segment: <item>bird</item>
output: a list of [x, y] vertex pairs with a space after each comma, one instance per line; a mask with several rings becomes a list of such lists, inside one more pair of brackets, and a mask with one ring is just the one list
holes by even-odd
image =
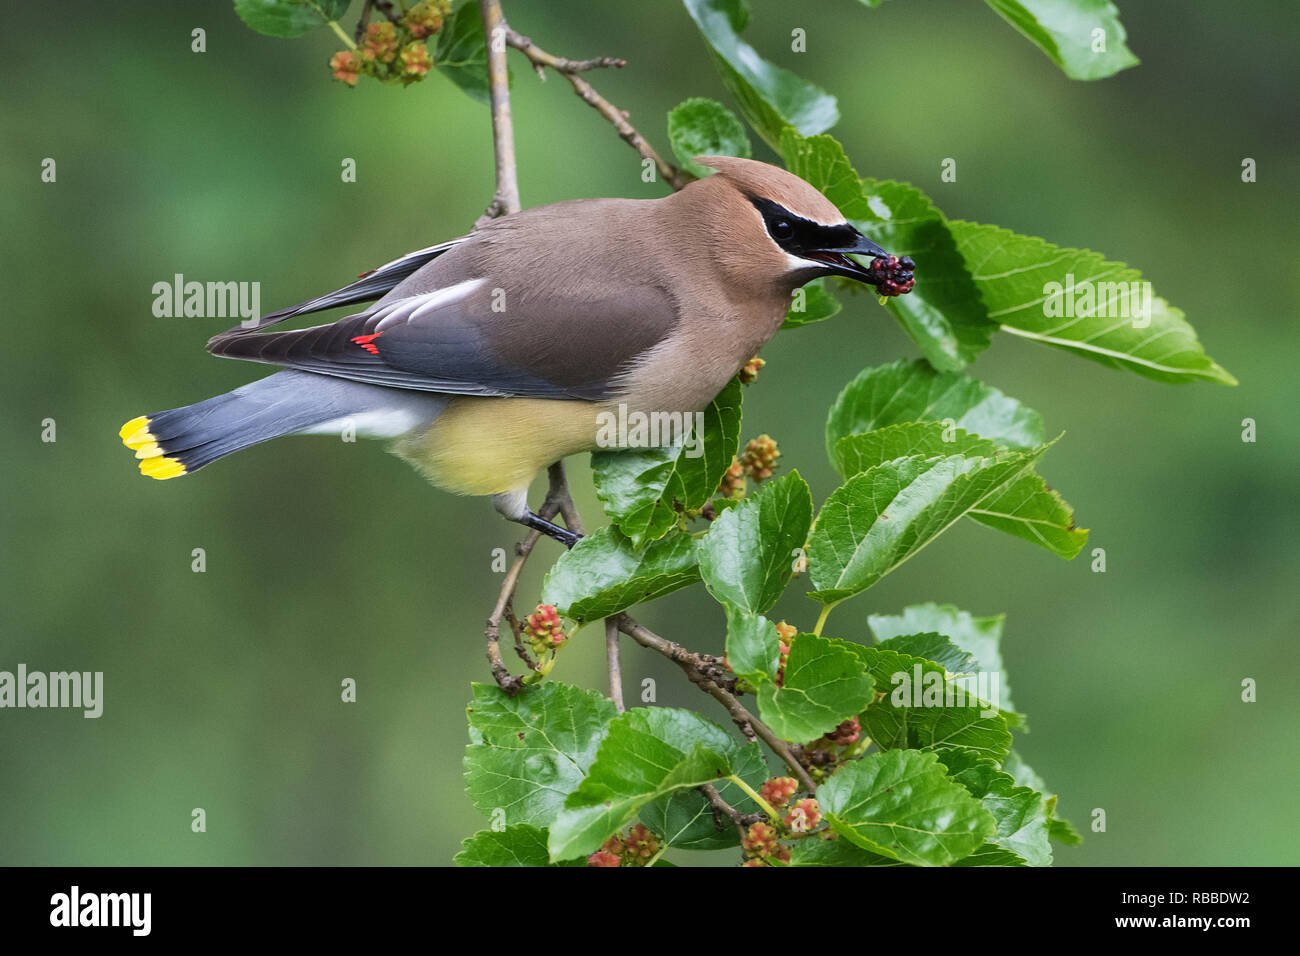
[[[814, 186], [787, 170], [752, 159], [703, 155], [694, 161], [714, 172], [661, 199], [575, 199], [532, 208], [491, 220], [466, 236], [417, 250], [370, 271], [346, 286], [216, 335], [206, 345], [213, 355], [279, 366], [280, 371], [196, 404], [132, 418], [119, 431], [144, 475], [161, 480], [191, 474], [234, 452], [286, 434], [352, 434], [390, 440], [392, 450], [441, 488], [462, 495], [489, 496], [500, 515], [572, 547], [580, 536], [543, 518], [527, 506], [528, 485], [540, 470], [571, 455], [595, 449], [601, 413], [697, 412], [707, 406], [781, 326], [796, 289], [821, 276], [837, 276], [868, 283], [891, 295], [912, 289], [912, 260], [894, 257], [864, 235]], [[359, 302], [368, 307], [331, 323], [287, 331], [263, 331], [285, 320]], [[866, 267], [850, 256], [872, 257]]]

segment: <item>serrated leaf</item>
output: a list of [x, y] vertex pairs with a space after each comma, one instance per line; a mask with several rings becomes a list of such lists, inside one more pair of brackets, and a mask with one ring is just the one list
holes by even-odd
[[[1012, 739], [1005, 717], [993, 706], [982, 702], [956, 706], [914, 706], [910, 701], [916, 699], [907, 694], [908, 704], [899, 706], [894, 703], [894, 694], [890, 693], [866, 708], [863, 725], [868, 735], [884, 750], [916, 750], [927, 751], [952, 747], [967, 749], [1001, 761], [1010, 750]], [[945, 691], [952, 690], [955, 694], [955, 682], [946, 682], [941, 685]], [[910, 684], [897, 689], [901, 691], [911, 688]]]
[[762, 614], [774, 605], [792, 576], [796, 550], [804, 547], [812, 520], [812, 502], [810, 488], [796, 470], [764, 483], [756, 494], [718, 516], [712, 523], [707, 534], [696, 542], [700, 573], [709, 592], [719, 601], [751, 613]]
[[490, 815], [499, 810], [506, 824], [548, 825], [562, 807], [566, 797], [578, 786], [595, 757], [609, 721], [618, 713], [612, 702], [598, 693], [565, 684], [551, 682], [527, 688], [512, 698], [493, 685], [473, 684], [474, 699], [467, 709], [472, 742], [467, 748], [464, 760], [466, 791], [477, 810]]
[[546, 829], [520, 823], [497, 832], [489, 829], [480, 831], [463, 841], [461, 850], [453, 859], [455, 865], [465, 867], [522, 867], [583, 866], [584, 860], [571, 860], [556, 864], [550, 862], [547, 847], [548, 834]]
[[[657, 447], [638, 447], [592, 452], [593, 481], [606, 513], [636, 549], [664, 535], [677, 525], [681, 511], [699, 509], [714, 492], [738, 450], [742, 407], [741, 384], [734, 378], [703, 411], [703, 436], [696, 435], [697, 418], [689, 413], [674, 413], [686, 416], [684, 428], [678, 428], [667, 418], [645, 421], [660, 437], [676, 436], [677, 442]], [[641, 440], [631, 430], [636, 426], [629, 418], [627, 441]]]
[[1052, 853], [1048, 836], [1048, 807], [1043, 794], [1030, 787], [1018, 786], [1011, 775], [999, 769], [995, 761], [968, 751], [945, 751], [938, 756], [948, 770], [950, 777], [967, 788], [994, 815], [998, 830], [991, 844], [1014, 857], [1015, 861], [1005, 860], [990, 852], [989, 858], [970, 865], [1016, 865], [1047, 866], [1052, 864]]
[[793, 641], [780, 688], [773, 680], [764, 681], [758, 688], [759, 717], [781, 738], [796, 742], [812, 741], [833, 730], [842, 722], [860, 713], [874, 697], [874, 683], [859, 658], [839, 642], [808, 634], [799, 634]]
[[234, 11], [248, 27], [264, 35], [280, 38], [295, 38], [340, 16], [347, 6], [346, 0], [240, 0], [234, 0]]
[[[490, 86], [487, 67], [488, 56], [481, 13], [477, 0], [469, 0], [457, 8], [446, 21], [439, 35], [434, 60], [435, 67], [473, 99], [486, 105], [490, 104]], [[513, 73], [508, 71], [508, 82], [513, 82]]]
[[945, 746], [962, 746], [1003, 758], [1012, 742], [1007, 726], [1024, 726], [1021, 715], [998, 710], [999, 694], [990, 674], [981, 687], [977, 676], [965, 678], [950, 677], [943, 666], [932, 661], [883, 646], [871, 647], [844, 642], [862, 661], [875, 682], [876, 690], [886, 695], [882, 700], [873, 702], [861, 719], [870, 736], [884, 749], [933, 749]]
[[869, 194], [864, 192], [862, 180], [848, 158], [841, 144], [831, 135], [802, 136], [792, 128], [787, 128], [781, 132], [779, 151], [788, 170], [815, 187], [834, 204], [847, 219], [868, 221], [884, 219], [878, 206], [874, 208]]
[[[1041, 546], [1063, 558], [1070, 559], [1076, 556], [1086, 542], [1088, 531], [1075, 527], [1073, 509], [1035, 473], [1027, 472], [1001, 492], [970, 511], [969, 516], [975, 521]], [[936, 422], [908, 422], [885, 427], [864, 434], [847, 436], [837, 441], [832, 454], [838, 470], [845, 476], [856, 474], [882, 462], [910, 455], [934, 456], [957, 453], [986, 456], [995, 453], [996, 445], [991, 441]]]
[[1048, 816], [1049, 838], [1063, 844], [1073, 846], [1083, 843], [1082, 837], [1070, 822], [1056, 814], [1058, 796], [1049, 790], [1042, 779], [1023, 759], [1014, 749], [1008, 756], [1003, 765], [1003, 770], [1012, 776], [1017, 785], [1026, 786], [1043, 794], [1045, 799]]
[[969, 457], [961, 455], [926, 459], [915, 457], [886, 462], [850, 479], [828, 497], [817, 518], [807, 546], [810, 577], [816, 589], [808, 595], [825, 604], [833, 604], [867, 589], [930, 542], [979, 503], [997, 493], [1031, 466], [1042, 450], [1030, 453], [1000, 452], [995, 457]]
[[978, 287], [989, 318], [1014, 335], [1062, 349], [1111, 367], [1128, 370], [1165, 383], [1184, 383], [1200, 379], [1235, 385], [1237, 379], [1207, 356], [1182, 312], [1154, 294], [1139, 272], [1088, 250], [1061, 248], [1036, 237], [1019, 235], [998, 227], [961, 221], [947, 223]]
[[961, 374], [937, 372], [924, 361], [912, 360], [865, 369], [840, 393], [830, 411], [826, 427], [827, 448], [832, 461], [836, 462], [835, 445], [841, 438], [904, 422], [952, 420], [961, 429], [1007, 447], [1024, 450], [1042, 445], [1045, 440], [1044, 424], [1038, 413], [983, 382]]
[[949, 865], [971, 854], [997, 831], [992, 814], [962, 786], [949, 779], [935, 754], [909, 750], [872, 754], [843, 767], [819, 788], [817, 798], [831, 829], [863, 849], [921, 867]]
[[724, 729], [689, 711], [657, 707], [632, 709], [613, 720], [586, 777], [571, 795], [550, 829], [549, 844], [551, 859], [564, 859], [593, 853], [608, 836], [633, 819], [644, 805], [675, 791], [717, 781], [733, 772], [732, 761], [709, 744], [731, 751], [730, 736]]
[[756, 685], [775, 674], [779, 664], [779, 637], [774, 624], [762, 615], [750, 613], [727, 605], [726, 609], [727, 621], [726, 652], [727, 662], [734, 673]]
[[842, 306], [838, 299], [826, 288], [825, 279], [816, 279], [795, 290], [792, 304], [780, 329], [796, 328], [822, 321], [835, 315], [841, 310]]
[[[1005, 615], [977, 617], [954, 606], [926, 603], [905, 608], [900, 615], [870, 615], [868, 625], [878, 641], [885, 641], [900, 635], [922, 632], [935, 632], [943, 635], [978, 661], [982, 671], [999, 673], [1000, 697], [996, 703], [1005, 711], [1014, 711], [1009, 682], [1000, 651], [1000, 644]], [[973, 679], [960, 680], [968, 692], [973, 692], [976, 686]]]
[[861, 188], [890, 210], [884, 221], [855, 221], [858, 229], [893, 255], [912, 257], [916, 264], [914, 289], [908, 294], [889, 298], [887, 307], [936, 370], [952, 372], [962, 369], [989, 345], [998, 326], [988, 318], [977, 287], [940, 211], [935, 207], [924, 193], [907, 183], [885, 180], [865, 179]]
[[752, 155], [751, 144], [741, 121], [720, 103], [708, 98], [698, 97], [685, 100], [669, 112], [667, 120], [669, 141], [680, 164], [696, 177], [703, 178], [715, 172], [711, 168], [701, 166], [693, 161], [695, 156], [720, 155], [748, 158]]
[[791, 859], [787, 865], [795, 867], [897, 867], [906, 865], [898, 860], [865, 850], [845, 839], [808, 838], [797, 841], [790, 848]]
[[1079, 528], [1075, 524], [1073, 509], [1038, 474], [1030, 472], [1023, 475], [1002, 492], [971, 510], [968, 516], [982, 524], [1040, 546], [1067, 560], [1075, 558], [1087, 542], [1088, 530]]
[[[724, 817], [719, 825], [712, 808], [703, 795], [694, 790], [681, 789], [651, 802], [639, 810], [640, 821], [659, 836], [664, 844], [678, 849], [695, 850], [724, 849], [738, 845], [740, 838], [733, 823]], [[710, 744], [731, 761], [734, 774], [742, 779], [756, 791], [771, 774], [756, 743], [744, 744], [728, 735], [726, 744], [709, 740]], [[759, 807], [731, 780], [720, 780], [715, 785], [721, 798], [742, 814], [758, 812]]]
[[1119, 12], [1109, 0], [986, 0], [989, 6], [1038, 47], [1072, 79], [1093, 80], [1108, 77], [1140, 62], [1125, 45], [1126, 33], [1119, 19]]
[[566, 616], [582, 624], [612, 615], [633, 606], [694, 583], [699, 577], [694, 542], [689, 535], [677, 531], [637, 551], [629, 540], [615, 528], [606, 526], [588, 535], [560, 557], [547, 574], [542, 586], [542, 602], [554, 605]]
[[895, 636], [879, 645], [881, 649], [894, 651], [906, 655], [930, 661], [939, 665], [950, 674], [968, 673], [979, 667], [978, 662], [973, 656], [944, 636], [934, 632]]
[[843, 477], [850, 477], [882, 463], [909, 456], [935, 457], [956, 454], [987, 457], [997, 454], [998, 446], [994, 441], [974, 435], [954, 426], [950, 428], [941, 422], [924, 421], [896, 423], [864, 433], [845, 436], [837, 441], [832, 451], [832, 459], [837, 469]]
[[805, 135], [822, 133], [840, 118], [835, 98], [792, 72], [765, 60], [738, 36], [748, 21], [748, 8], [744, 0], [682, 0], [704, 38], [724, 85], [736, 100], [742, 115], [762, 138], [774, 149], [778, 148], [781, 131], [788, 125]]

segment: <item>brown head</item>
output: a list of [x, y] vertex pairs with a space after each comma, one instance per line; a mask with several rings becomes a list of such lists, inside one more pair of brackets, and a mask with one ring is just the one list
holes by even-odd
[[688, 186], [678, 196], [708, 245], [707, 256], [721, 266], [730, 280], [752, 287], [769, 287], [785, 293], [819, 276], [838, 275], [866, 281], [867, 271], [845, 253], [884, 257], [889, 253], [863, 236], [825, 196], [809, 183], [782, 168], [758, 161], [724, 156], [697, 156], [694, 161], [717, 170], [716, 174]]

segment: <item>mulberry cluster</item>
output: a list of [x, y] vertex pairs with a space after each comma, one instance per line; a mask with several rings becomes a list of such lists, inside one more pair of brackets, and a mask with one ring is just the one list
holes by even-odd
[[608, 839], [597, 852], [590, 855], [587, 861], [589, 867], [645, 866], [658, 855], [660, 848], [659, 838], [642, 824], [635, 824], [626, 835], [615, 834]]
[[806, 798], [797, 802], [793, 808], [783, 818], [783, 824], [792, 833], [807, 833], [820, 822], [821, 816], [818, 802], [812, 798]]
[[361, 75], [368, 75], [385, 82], [397, 82], [408, 85], [423, 78], [433, 66], [432, 57], [426, 44], [427, 39], [440, 31], [451, 11], [451, 0], [422, 0], [395, 22], [385, 21], [368, 24], [357, 50], [337, 52], [329, 61], [334, 78], [354, 87]]
[[791, 777], [778, 777], [767, 780], [760, 789], [760, 796], [775, 809], [781, 809], [785, 807], [789, 800], [798, 789], [797, 781]]
[[781, 453], [775, 440], [765, 434], [749, 442], [739, 460], [745, 473], [758, 484], [772, 476]]
[[839, 724], [835, 730], [825, 734], [823, 739], [832, 744], [839, 745], [851, 745], [859, 740], [861, 729], [859, 719], [855, 716]]
[[778, 633], [779, 643], [779, 658], [778, 667], [775, 677], [775, 684], [779, 687], [783, 686], [784, 674], [790, 652], [795, 636], [798, 632], [796, 627], [788, 624], [784, 621], [780, 621], [775, 625]]
[[759, 371], [765, 366], [765, 361], [759, 357], [755, 356], [748, 361], [739, 371], [739, 378], [741, 383], [745, 385], [751, 384], [757, 379]]
[[867, 270], [868, 276], [866, 281], [876, 286], [879, 293], [884, 296], [898, 296], [910, 292], [914, 286], [914, 274], [915, 264], [909, 256], [898, 257], [892, 255], [887, 258], [879, 257], [873, 259]]
[[789, 862], [790, 858], [789, 850], [779, 842], [779, 835], [775, 828], [768, 824], [760, 821], [752, 824], [742, 839], [742, 848], [746, 858], [744, 866], [759, 866], [770, 865], [769, 861], [774, 859], [783, 862]]
[[536, 610], [526, 618], [523, 629], [524, 636], [528, 639], [534, 652], [539, 655], [549, 651], [556, 651], [564, 644], [566, 637], [560, 616], [555, 606], [542, 604], [537, 606]]
[[743, 497], [746, 491], [745, 470], [744, 466], [739, 459], [733, 459], [732, 463], [724, 474], [718, 486], [717, 493], [723, 497], [737, 499]]

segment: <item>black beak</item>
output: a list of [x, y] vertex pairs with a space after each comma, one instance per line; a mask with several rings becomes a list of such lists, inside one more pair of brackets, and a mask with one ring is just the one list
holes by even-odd
[[851, 238], [843, 244], [838, 243], [832, 248], [820, 249], [802, 253], [805, 258], [817, 260], [826, 264], [827, 274], [837, 275], [865, 282], [874, 282], [872, 275], [856, 261], [846, 255], [850, 253], [879, 258], [889, 259], [889, 253], [853, 228]]

